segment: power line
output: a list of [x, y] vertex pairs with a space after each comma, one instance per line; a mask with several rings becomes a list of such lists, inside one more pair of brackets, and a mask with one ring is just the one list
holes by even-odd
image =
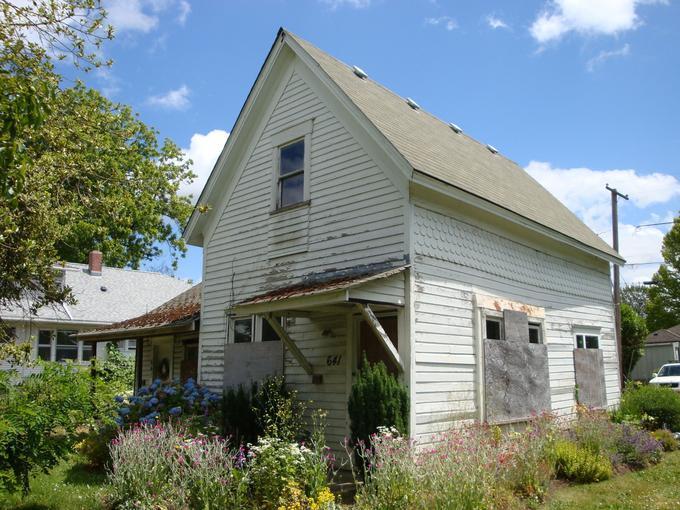
[[651, 265], [658, 265], [666, 263], [663, 261], [658, 261], [656, 262], [644, 262], [626, 263], [625, 266], [632, 266]]
[[663, 222], [647, 224], [636, 225], [635, 228], [637, 229], [645, 227], [659, 226], [664, 225], [669, 225], [674, 223], [674, 221], [671, 221], [667, 222]]

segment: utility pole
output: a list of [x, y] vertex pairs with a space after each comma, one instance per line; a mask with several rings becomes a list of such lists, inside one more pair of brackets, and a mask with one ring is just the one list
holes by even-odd
[[[620, 290], [620, 268], [618, 264], [613, 263], [614, 281], [614, 300], [615, 322], [615, 330], [619, 366], [620, 386], [622, 391], [624, 386], [623, 371], [623, 359], [621, 331], [621, 313]], [[628, 200], [628, 196], [621, 193], [615, 188], [610, 187], [606, 183], [606, 189], [610, 191], [611, 195], [612, 219], [613, 243], [613, 248], [617, 253], [619, 249], [618, 224], [618, 197]]]

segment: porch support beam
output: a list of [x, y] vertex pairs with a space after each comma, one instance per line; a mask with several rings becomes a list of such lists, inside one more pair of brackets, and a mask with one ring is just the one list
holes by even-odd
[[297, 346], [293, 340], [274, 317], [272, 313], [268, 313], [261, 315], [268, 323], [281, 339], [284, 343], [286, 347], [308, 375], [312, 376], [314, 375], [312, 366]]
[[357, 304], [356, 306], [369, 326], [372, 330], [388, 354], [391, 359], [401, 372], [405, 371], [399, 354], [397, 350], [377, 318], [371, 309], [368, 304]]

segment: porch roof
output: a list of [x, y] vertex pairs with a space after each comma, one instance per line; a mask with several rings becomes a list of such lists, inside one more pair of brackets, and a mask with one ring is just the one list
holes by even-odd
[[369, 301], [381, 304], [403, 306], [404, 302], [403, 292], [399, 297], [368, 299], [353, 292], [357, 288], [367, 284], [392, 277], [405, 271], [411, 265], [403, 265], [388, 269], [348, 272], [330, 277], [316, 279], [289, 286], [278, 288], [250, 298], [235, 305], [234, 310], [236, 315], [266, 313], [279, 311], [308, 309], [328, 305]]
[[200, 318], [202, 285], [200, 283], [147, 313], [133, 318], [115, 323], [105, 327], [80, 333], [73, 336], [83, 340], [96, 342], [116, 340], [170, 333], [191, 331], [195, 320]]

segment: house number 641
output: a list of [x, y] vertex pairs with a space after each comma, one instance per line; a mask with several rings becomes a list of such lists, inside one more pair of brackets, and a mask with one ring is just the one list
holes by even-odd
[[326, 360], [327, 366], [336, 366], [340, 365], [342, 357], [342, 355], [329, 355]]

